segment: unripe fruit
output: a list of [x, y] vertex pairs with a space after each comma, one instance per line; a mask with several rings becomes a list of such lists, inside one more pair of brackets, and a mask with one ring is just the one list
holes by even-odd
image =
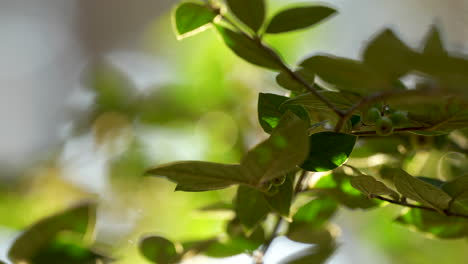
[[279, 186], [277, 186], [273, 185], [265, 194], [268, 196], [273, 196], [277, 194], [278, 194], [279, 190]]
[[284, 184], [285, 180], [286, 180], [286, 176], [281, 176], [276, 178], [275, 178], [271, 181], [274, 187], [275, 186], [279, 186], [283, 184]]
[[383, 136], [387, 136], [393, 133], [393, 124], [392, 120], [388, 117], [384, 116], [376, 122], [376, 130], [377, 134]]
[[381, 115], [380, 110], [374, 107], [372, 109], [371, 107], [363, 117], [363, 122], [366, 124], [373, 124], [377, 122], [381, 117]]
[[392, 120], [392, 121], [395, 126], [397, 126], [401, 125], [407, 121], [407, 113], [403, 111], [397, 110], [388, 117]]

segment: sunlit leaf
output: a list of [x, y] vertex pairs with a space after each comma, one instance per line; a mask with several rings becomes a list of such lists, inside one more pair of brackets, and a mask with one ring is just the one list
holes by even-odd
[[356, 176], [351, 178], [351, 185], [355, 188], [362, 192], [365, 196], [366, 195], [370, 197], [373, 196], [388, 195], [398, 200], [399, 196], [397, 193], [386, 186], [382, 182], [378, 181], [373, 177], [369, 176], [361, 175], [360, 176]]
[[335, 213], [338, 208], [336, 201], [331, 198], [325, 196], [313, 200], [302, 206], [298, 210], [293, 217], [293, 221], [290, 227], [290, 232], [294, 231], [296, 225], [300, 225], [305, 224], [311, 229], [319, 229], [323, 227], [325, 223], [331, 219]]
[[233, 52], [246, 61], [259, 66], [275, 70], [279, 70], [282, 69], [282, 65], [278, 58], [274, 55], [274, 51], [270, 49], [265, 46], [259, 41], [252, 39], [245, 35], [231, 30], [219, 25], [215, 25], [218, 31], [222, 37], [225, 43]]
[[230, 9], [238, 19], [254, 31], [257, 32], [262, 26], [265, 19], [266, 8], [265, 5], [265, 0], [227, 0], [227, 3]]
[[280, 33], [302, 29], [310, 27], [324, 20], [332, 15], [336, 13], [336, 10], [326, 6], [312, 5], [303, 6], [287, 9], [280, 12], [273, 17], [269, 23], [267, 27], [266, 32], [271, 34], [276, 33]]
[[326, 171], [334, 169], [345, 163], [352, 151], [356, 142], [357, 138], [356, 136], [349, 134], [330, 132], [321, 132], [313, 134], [309, 138], [310, 148], [308, 157], [300, 167], [309, 171]]
[[393, 178], [395, 186], [400, 193], [404, 196], [428, 206], [432, 207], [440, 211], [447, 209], [451, 197], [446, 193], [440, 189], [428, 183], [418, 179], [410, 175], [404, 171], [400, 169], [395, 169], [393, 172]]
[[254, 228], [269, 212], [269, 206], [263, 195], [263, 193], [256, 189], [245, 186], [239, 186], [236, 197], [235, 208], [236, 214], [242, 224], [246, 227], [250, 229]]
[[149, 170], [147, 173], [155, 176], [161, 176], [166, 177], [170, 180], [175, 182], [178, 184], [176, 190], [185, 191], [193, 191], [191, 192], [213, 190], [226, 188], [234, 184], [238, 184], [242, 183], [247, 184], [253, 183], [241, 172], [241, 167], [238, 165], [223, 164], [199, 161], [183, 161], [162, 165]]
[[396, 220], [396, 222], [413, 227], [422, 232], [424, 232], [440, 238], [457, 238], [466, 237], [468, 233], [468, 220], [463, 218], [455, 217], [448, 217], [440, 213], [425, 210], [415, 209], [411, 209], [406, 213], [400, 216]]
[[139, 249], [141, 253], [145, 258], [153, 263], [161, 264], [164, 263], [170, 264], [173, 263], [177, 263], [181, 256], [177, 252], [175, 245], [170, 241], [162, 237], [156, 236], [147, 236], [142, 238], [139, 244]]
[[383, 82], [378, 74], [369, 67], [358, 61], [338, 57], [321, 55], [317, 55], [307, 59], [300, 63], [300, 66], [312, 72], [313, 72], [326, 82], [333, 85], [338, 89], [342, 91], [348, 91], [363, 94], [367, 94], [388, 88], [383, 86]]
[[50, 217], [44, 219], [36, 223], [30, 227], [15, 240], [8, 253], [10, 260], [16, 263], [27, 262], [33, 259], [42, 249], [46, 247], [63, 231], [71, 232], [75, 234], [85, 241], [94, 228], [96, 212], [96, 205], [93, 203], [83, 203]]
[[204, 30], [212, 22], [218, 14], [214, 9], [209, 6], [196, 3], [189, 2], [185, 2], [178, 5], [175, 10], [173, 17], [173, 21], [178, 37], [178, 39], [182, 39], [186, 37], [191, 36]]
[[281, 186], [277, 187], [279, 188], [278, 194], [273, 195], [264, 194], [265, 199], [269, 205], [273, 210], [286, 217], [288, 217], [293, 196], [294, 182], [294, 174], [286, 176], [285, 182]]

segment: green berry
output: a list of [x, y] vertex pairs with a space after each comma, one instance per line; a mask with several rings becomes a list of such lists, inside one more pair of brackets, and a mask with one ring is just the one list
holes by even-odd
[[391, 135], [393, 132], [393, 124], [392, 120], [388, 117], [384, 116], [376, 122], [376, 131], [378, 135], [385, 136]]
[[268, 196], [272, 196], [276, 195], [279, 191], [279, 186], [277, 186], [273, 185], [265, 194]]
[[407, 113], [403, 111], [398, 110], [394, 112], [388, 117], [392, 120], [392, 121], [395, 126], [398, 126], [404, 124], [407, 120]]
[[275, 186], [279, 186], [283, 184], [284, 184], [285, 180], [286, 180], [286, 176], [281, 176], [276, 178], [275, 178], [271, 181], [274, 187]]
[[363, 117], [363, 122], [366, 124], [373, 124], [377, 122], [381, 117], [381, 115], [380, 110], [374, 107], [372, 109], [371, 107]]

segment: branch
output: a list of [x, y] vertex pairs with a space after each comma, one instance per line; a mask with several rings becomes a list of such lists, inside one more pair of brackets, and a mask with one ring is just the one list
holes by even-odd
[[[437, 212], [439, 212], [437, 210], [431, 207], [429, 207], [418, 205], [410, 204], [387, 198], [380, 196], [371, 196], [371, 198], [379, 199], [380, 200], [406, 207], [419, 209], [428, 211]], [[446, 216], [457, 217], [464, 218], [468, 219], [468, 215], [459, 213], [452, 212], [447, 209], [443, 211]]]
[[[412, 131], [427, 131], [431, 129], [431, 127], [408, 127], [404, 128], [400, 128], [394, 129], [394, 133]], [[376, 131], [370, 130], [372, 131], [358, 131], [352, 132], [353, 135], [360, 136], [371, 136], [378, 135]]]

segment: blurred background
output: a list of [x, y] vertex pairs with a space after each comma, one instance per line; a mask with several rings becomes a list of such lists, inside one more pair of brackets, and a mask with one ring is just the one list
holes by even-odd
[[[211, 30], [179, 42], [172, 32], [170, 12], [177, 0], [67, 0], [0, 0], [0, 259], [4, 259], [11, 241], [23, 229], [32, 223], [83, 198], [98, 198], [100, 202], [97, 239], [100, 245], [120, 257], [118, 263], [148, 263], [137, 253], [136, 244], [141, 234], [156, 233], [177, 240], [207, 238], [223, 231], [224, 221], [231, 216], [203, 214], [194, 210], [215, 201], [231, 201], [235, 190], [191, 194], [172, 191], [175, 185], [165, 180], [141, 177], [147, 167], [175, 160], [204, 160], [230, 163], [237, 162], [244, 151], [264, 137], [256, 121], [256, 105], [258, 92], [284, 93], [274, 83], [274, 74], [247, 64], [234, 56]], [[391, 27], [410, 45], [416, 48], [432, 23], [440, 25], [449, 50], [465, 53], [468, 41], [468, 0], [404, 0], [384, 1], [362, 0], [324, 0], [339, 10], [339, 15], [312, 30], [266, 38], [268, 42], [278, 49], [291, 65], [311, 53], [324, 52], [355, 58], [371, 36], [385, 27]], [[341, 228], [340, 248], [329, 263], [449, 263], [466, 263], [466, 241], [434, 240], [392, 223], [396, 211], [389, 207], [368, 212], [341, 210], [334, 220]], [[267, 258], [267, 264], [277, 263], [286, 249], [294, 250], [301, 247], [280, 239]], [[273, 13], [285, 4], [299, 1], [269, 0], [269, 12]], [[225, 263], [248, 263], [244, 255], [229, 260]], [[200, 258], [188, 263], [224, 263]]]

